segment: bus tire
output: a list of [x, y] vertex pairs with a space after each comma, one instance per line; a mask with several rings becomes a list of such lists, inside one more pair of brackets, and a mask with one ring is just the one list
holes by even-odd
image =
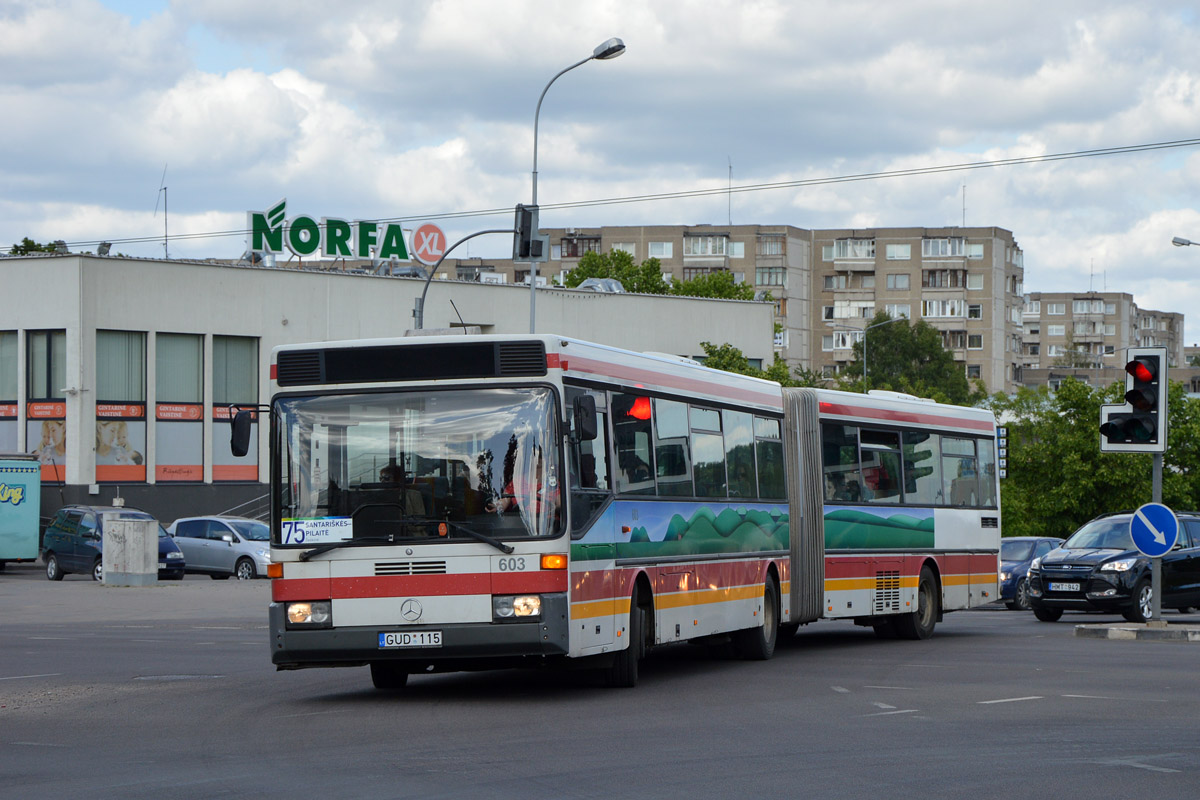
[[871, 626], [876, 637], [880, 639], [893, 640], [897, 638], [897, 629], [892, 619], [886, 619]]
[[391, 662], [370, 662], [370, 671], [372, 682], [376, 689], [385, 690], [397, 690], [406, 687], [409, 674], [402, 664]]
[[773, 655], [778, 636], [779, 604], [779, 592], [773, 576], [768, 576], [764, 587], [762, 621], [762, 625], [734, 632], [734, 646], [741, 657], [750, 660], [769, 660]]
[[612, 664], [606, 669], [605, 678], [608, 686], [616, 688], [631, 688], [637, 685], [639, 674], [639, 663], [645, 651], [645, 633], [647, 626], [647, 609], [641, 602], [641, 592], [635, 589], [631, 599], [629, 625], [627, 630], [628, 646], [615, 654]]
[[918, 640], [928, 639], [933, 633], [937, 618], [937, 583], [929, 566], [923, 566], [920, 572], [917, 590], [917, 608], [911, 613], [897, 617], [894, 624], [898, 636], [903, 639]]

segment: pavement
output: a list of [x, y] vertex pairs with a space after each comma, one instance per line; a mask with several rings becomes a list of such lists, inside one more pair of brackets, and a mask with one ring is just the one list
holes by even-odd
[[1074, 628], [1076, 637], [1121, 640], [1150, 640], [1200, 643], [1200, 624], [1180, 623], [1170, 623], [1163, 619], [1157, 622], [1135, 623], [1128, 622], [1078, 625]]

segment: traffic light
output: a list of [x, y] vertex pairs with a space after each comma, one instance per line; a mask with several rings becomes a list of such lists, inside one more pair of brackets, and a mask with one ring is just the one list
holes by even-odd
[[1101, 450], [1121, 452], [1165, 452], [1167, 407], [1166, 348], [1134, 348], [1129, 351], [1130, 361], [1125, 365], [1126, 379], [1125, 405], [1104, 405], [1101, 410]]
[[515, 210], [513, 260], [523, 262], [542, 261], [543, 239], [538, 234], [538, 207], [518, 204]]

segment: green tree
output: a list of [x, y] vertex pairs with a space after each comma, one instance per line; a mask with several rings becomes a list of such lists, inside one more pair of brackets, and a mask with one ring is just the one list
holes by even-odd
[[52, 243], [41, 244], [36, 242], [28, 237], [24, 237], [21, 243], [12, 245], [11, 250], [11, 255], [23, 255], [42, 252], [55, 252], [55, 245]]
[[728, 343], [717, 346], [705, 341], [700, 343], [705, 352], [704, 364], [709, 367], [777, 382], [784, 386], [799, 387], [822, 387], [828, 382], [816, 372], [803, 367], [790, 372], [786, 362], [776, 352], [773, 361], [765, 370], [752, 366], [741, 350]]
[[869, 325], [879, 325], [867, 333], [868, 388], [863, 386], [863, 341], [856, 342], [853, 347], [854, 359], [842, 374], [838, 385], [845, 390], [862, 391], [866, 388], [898, 391], [954, 404], [973, 404], [981, 401], [987, 396], [981, 382], [977, 382], [974, 391], [969, 387], [962, 364], [955, 362], [952, 354], [943, 347], [941, 333], [923, 320], [911, 325], [908, 319], [900, 319], [885, 325], [880, 325], [893, 319], [883, 312], [878, 312]]
[[662, 278], [661, 263], [657, 258], [650, 258], [638, 265], [634, 264], [632, 256], [627, 252], [619, 250], [613, 250], [607, 253], [587, 252], [581, 257], [578, 265], [565, 275], [565, 285], [569, 288], [577, 287], [587, 278], [613, 278], [619, 281], [627, 292], [650, 294], [668, 294], [671, 286]]
[[[1048, 387], [1022, 388], [1014, 396], [994, 395], [987, 403], [1008, 430], [1007, 475], [1002, 484], [1003, 528], [1005, 535], [1067, 536], [1079, 526], [1102, 513], [1136, 508], [1152, 499], [1152, 456], [1147, 454], [1100, 453], [1098, 432], [1101, 404], [1123, 402], [1124, 382], [1104, 388], [1094, 388], [1068, 377], [1054, 393]], [[1200, 400], [1187, 397], [1182, 384], [1173, 383], [1168, 396], [1168, 448], [1164, 457], [1163, 502], [1172, 507], [1189, 510], [1200, 508]]]
[[[752, 284], [736, 283], [732, 272], [722, 270], [705, 274], [683, 281], [672, 279], [669, 292], [674, 295], [710, 298], [753, 300], [756, 292]], [[769, 293], [765, 299], [771, 299]]]

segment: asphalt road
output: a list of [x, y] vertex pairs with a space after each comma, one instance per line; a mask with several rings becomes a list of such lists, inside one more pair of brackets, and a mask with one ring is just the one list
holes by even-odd
[[77, 575], [52, 584], [34, 567], [0, 572], [0, 798], [322, 797], [326, 798], [737, 797], [1116, 797], [1195, 798], [1200, 790], [1200, 646], [1183, 643], [1084, 639], [1073, 636], [1073, 624], [1120, 619], [1067, 614], [1059, 624], [1038, 623], [1030, 614], [991, 609], [950, 614], [928, 642], [883, 641], [845, 622], [808, 625], [769, 662], [745, 662], [696, 646], [661, 647], [644, 663], [640, 686], [632, 690], [606, 689], [587, 672], [512, 671], [418, 676], [401, 693], [376, 692], [365, 669], [275, 672], [269, 661], [266, 622], [267, 582], [214, 581], [193, 576], [181, 583], [139, 588], [108, 588]]

